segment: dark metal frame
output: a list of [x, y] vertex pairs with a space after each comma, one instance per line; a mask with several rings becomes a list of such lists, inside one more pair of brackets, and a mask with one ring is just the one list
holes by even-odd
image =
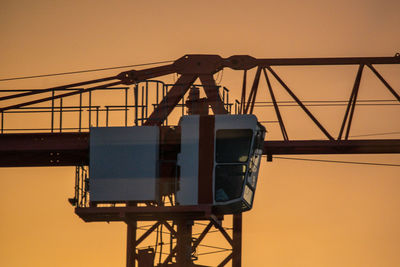
[[[201, 244], [205, 237], [212, 232], [219, 232], [224, 238], [230, 246], [230, 248], [224, 248], [210, 247], [217, 249], [209, 253], [215, 253], [231, 251], [217, 266], [225, 266], [232, 259], [236, 261], [236, 266], [240, 266], [241, 258], [241, 214], [233, 216], [233, 228], [226, 228], [222, 226], [223, 216], [214, 216], [210, 206], [194, 206], [190, 207], [184, 206], [161, 206], [141, 207], [134, 205], [125, 207], [80, 207], [76, 208], [76, 212], [81, 218], [87, 222], [106, 221], [124, 221], [127, 225], [127, 266], [136, 266], [137, 255], [136, 251], [140, 248], [140, 244], [152, 235], [161, 226], [165, 227], [170, 235], [171, 240], [176, 240], [176, 242], [170, 241], [167, 255], [166, 253], [158, 252], [166, 255], [159, 266], [170, 266], [174, 258], [176, 266], [200, 266], [192, 262], [197, 259], [196, 250]], [[206, 222], [204, 223], [197, 223], [205, 226], [198, 234], [192, 233], [192, 227], [195, 222]], [[145, 229], [138, 226], [138, 221], [153, 221], [151, 225]], [[138, 230], [145, 230], [144, 234], [138, 235]], [[156, 244], [161, 246], [163, 242], [156, 240]], [[161, 261], [161, 254], [158, 260]], [[214, 226], [215, 231], [211, 231]], [[231, 234], [227, 230], [232, 230]]]
[[[134, 106], [128, 106], [127, 96], [123, 106], [105, 106], [106, 117], [113, 108], [125, 110], [125, 126], [128, 125], [127, 110], [131, 107], [135, 108], [135, 125], [166, 125], [168, 116], [181, 101], [184, 110], [184, 96], [198, 78], [207, 96], [207, 103], [215, 114], [227, 114], [231, 105], [224, 104], [225, 96], [221, 97], [213, 75], [225, 68], [244, 71], [241, 102], [236, 102], [236, 111], [241, 114], [253, 113], [262, 71], [268, 84], [268, 89], [283, 137], [283, 141], [269, 141], [264, 144], [264, 152], [270, 160], [274, 154], [338, 154], [361, 153], [400, 153], [400, 140], [348, 140], [355, 111], [362, 73], [365, 65], [369, 68], [400, 103], [400, 96], [373, 66], [379, 64], [400, 64], [400, 56], [390, 57], [337, 58], [258, 59], [248, 56], [233, 56], [224, 59], [216, 55], [186, 55], [172, 64], [141, 70], [126, 71], [114, 76], [52, 88], [22, 92], [12, 95], [0, 97], [0, 101], [9, 100], [51, 92], [51, 96], [7, 106], [0, 108], [1, 118], [1, 133], [4, 133], [4, 114], [19, 109], [36, 104], [51, 101], [51, 123], [50, 134], [0, 134], [0, 166], [19, 166], [88, 165], [88, 155], [89, 133], [82, 133], [82, 112], [88, 107], [82, 106], [82, 94], [89, 93], [89, 127], [91, 122], [92, 100], [91, 92], [114, 86], [135, 84], [146, 82], [146, 92], [142, 91], [141, 105], [139, 105], [139, 87], [134, 85]], [[164, 225], [179, 240], [176, 249], [171, 249], [170, 260], [175, 254], [177, 266], [187, 266], [192, 263], [191, 250], [197, 247], [212, 226], [216, 227], [232, 246], [232, 253], [221, 262], [219, 266], [224, 266], [231, 260], [234, 267], [241, 266], [242, 214], [233, 215], [233, 234], [231, 238], [222, 227], [219, 221], [207, 207], [193, 207], [188, 210], [179, 210], [179, 206], [169, 207], [156, 206], [140, 207], [129, 206], [121, 208], [117, 207], [102, 208], [96, 207], [77, 207], [75, 212], [86, 221], [96, 220], [101, 221], [124, 221], [128, 224], [127, 257], [127, 266], [135, 266], [136, 247], [160, 225]], [[306, 106], [272, 68], [274, 66], [310, 66], [314, 65], [358, 65], [359, 67], [347, 107], [337, 140], [328, 132]], [[279, 107], [268, 76], [267, 69], [272, 75], [328, 139], [321, 141], [306, 140], [300, 141], [290, 141]], [[79, 94], [79, 125], [77, 134], [55, 133], [56, 130], [62, 131], [62, 113], [67, 108], [62, 105], [63, 98]], [[157, 100], [152, 113], [148, 116], [148, 80], [168, 74], [179, 74], [180, 76], [171, 88], [162, 87], [162, 101], [158, 101], [159, 94], [157, 85]], [[191, 221], [199, 219], [208, 220], [209, 223], [196, 241], [192, 242]], [[158, 220], [146, 233], [137, 239], [137, 220]], [[246, 94], [247, 70], [258, 67], [249, 94]], [[60, 112], [60, 128], [54, 128], [54, 112]], [[167, 218], [176, 221], [177, 231], [164, 222]], [[83, 89], [75, 89], [79, 86], [102, 84]], [[58, 110], [53, 102], [60, 98]], [[60, 94], [54, 92], [71, 90]], [[78, 170], [76, 174], [80, 177], [82, 173]], [[141, 107], [141, 117], [137, 109]], [[100, 110], [96, 107], [97, 115]], [[23, 153], [29, 157], [22, 157]], [[32, 160], [33, 155], [36, 159]]]

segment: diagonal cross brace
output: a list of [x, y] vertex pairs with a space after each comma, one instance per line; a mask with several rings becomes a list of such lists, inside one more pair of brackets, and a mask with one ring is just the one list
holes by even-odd
[[175, 84], [160, 103], [155, 109], [143, 125], [150, 126], [161, 125], [168, 116], [183, 97], [190, 87], [194, 82], [197, 78], [197, 76], [192, 74], [185, 74], [180, 76]]
[[329, 134], [329, 133], [322, 125], [314, 116], [305, 106], [300, 100], [290, 89], [275, 72], [270, 66], [265, 67], [267, 68], [281, 85], [297, 103], [310, 118], [318, 127], [325, 135], [328, 139], [333, 140], [335, 139]]
[[199, 75], [200, 80], [204, 88], [205, 92], [207, 96], [207, 100], [212, 109], [215, 115], [216, 114], [226, 114], [228, 113], [224, 106], [224, 104], [219, 94], [218, 90], [218, 86], [217, 86], [213, 77], [212, 74], [202, 74], [204, 75]]

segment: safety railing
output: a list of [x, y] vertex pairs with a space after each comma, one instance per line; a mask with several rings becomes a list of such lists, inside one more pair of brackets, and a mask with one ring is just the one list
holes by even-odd
[[[120, 87], [98, 88], [93, 91], [86, 92], [81, 88], [54, 90], [46, 93], [46, 101], [42, 102], [40, 106], [34, 104], [32, 105], [5, 110], [0, 112], [0, 133], [47, 132], [78, 132], [87, 131], [92, 127], [127, 126], [140, 126], [145, 122], [153, 110], [157, 108], [163, 98], [168, 104], [167, 92], [174, 84], [166, 84], [160, 81], [149, 80], [134, 85], [130, 87]], [[229, 90], [224, 87], [219, 87], [220, 95], [228, 112], [231, 112], [233, 104], [229, 102]], [[0, 90], [0, 100], [6, 93], [11, 93], [22, 94], [26, 93], [31, 94], [34, 90]], [[187, 114], [185, 109], [187, 97], [183, 97], [181, 102], [177, 105], [177, 109], [181, 116]], [[57, 98], [58, 94], [65, 93], [65, 91], [75, 91], [77, 95]], [[23, 122], [28, 115], [33, 118], [27, 122]], [[168, 117], [163, 124], [168, 126]], [[202, 87], [202, 85], [193, 85], [197, 87]], [[111, 102], [118, 102], [115, 104], [108, 104]], [[113, 115], [118, 113], [117, 118]], [[101, 103], [97, 104], [99, 98]]]

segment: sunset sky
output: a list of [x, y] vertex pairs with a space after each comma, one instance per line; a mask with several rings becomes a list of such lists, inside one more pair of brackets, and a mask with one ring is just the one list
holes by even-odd
[[[277, 1], [154, 1], [107, 1], [1, 0], [0, 5], [0, 79], [26, 76], [128, 65], [176, 59], [186, 54], [217, 54], [223, 57], [242, 54], [262, 58], [393, 56], [400, 51], [400, 2], [395, 0]], [[263, 160], [253, 209], [244, 214], [243, 245], [243, 266], [315, 267], [319, 266], [372, 267], [400, 267], [400, 167], [395, 167], [297, 161], [276, 158], [272, 163]], [[71, 167], [51, 167], [45, 168], [0, 168], [0, 266], [12, 267], [31, 266], [51, 267], [56, 266], [125, 266], [126, 226], [122, 223], [85, 223], [77, 217], [67, 199], [73, 195], [75, 169]], [[346, 67], [276, 68], [277, 72], [302, 100], [348, 100], [357, 70], [356, 65]], [[399, 106], [385, 107], [357, 107], [352, 135], [400, 132]], [[43, 88], [118, 74], [119, 70], [4, 82], [0, 82], [0, 89], [18, 89]], [[284, 109], [283, 113], [290, 137], [294, 139], [318, 139], [323, 137], [299, 110]], [[360, 89], [360, 99], [394, 99], [370, 71], [366, 69]], [[304, 158], [400, 164], [400, 155], [364, 155], [312, 156], [296, 156]], [[312, 111], [336, 137], [346, 107], [325, 110], [314, 106]], [[240, 98], [242, 72], [225, 70], [221, 82], [231, 90], [230, 98]], [[400, 65], [376, 67], [399, 94], [400, 92]], [[273, 112], [255, 108], [255, 114], [262, 120], [276, 120]], [[267, 139], [280, 139], [279, 127], [267, 124]], [[265, 81], [261, 81], [259, 101], [266, 101]], [[292, 100], [277, 86], [277, 97], [281, 100]], [[400, 139], [400, 133], [369, 137]], [[166, 82], [173, 82], [174, 76], [163, 77]], [[210, 265], [219, 257], [206, 259]], [[14, 120], [14, 125], [23, 124]]]

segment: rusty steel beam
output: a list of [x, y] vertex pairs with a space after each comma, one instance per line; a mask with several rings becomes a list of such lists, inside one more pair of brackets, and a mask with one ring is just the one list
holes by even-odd
[[283, 120], [282, 116], [280, 112], [279, 107], [276, 100], [275, 95], [273, 91], [271, 83], [265, 68], [264, 67], [263, 71], [268, 87], [269, 92], [273, 103], [276, 115], [278, 119], [279, 124], [281, 129], [282, 135], [284, 140], [288, 141], [289, 139], [285, 126]]
[[[89, 144], [90, 134], [86, 132], [84, 133], [36, 133], [14, 134], [4, 134], [0, 135], [0, 167], [22, 167], [45, 166], [67, 166], [88, 165], [89, 161]], [[305, 140], [281, 141], [264, 141], [264, 147], [263, 154], [268, 155], [287, 155], [310, 154], [371, 154], [394, 153], [400, 153], [400, 139], [382, 139], [380, 140]]]
[[45, 166], [69, 166], [88, 165], [89, 161], [89, 133], [26, 133], [22, 134], [0, 134], [0, 167], [22, 167]]
[[146, 126], [161, 125], [184, 96], [191, 86], [195, 81], [198, 77], [195, 75], [186, 74], [188, 75], [182, 75], [177, 81], [171, 89], [169, 90], [164, 98], [158, 105], [150, 115], [144, 124]]
[[[258, 67], [277, 66], [301, 66], [334, 65], [357, 65], [364, 64], [362, 65], [391, 64], [400, 64], [400, 58], [397, 54], [393, 57], [355, 57], [333, 58], [269, 58], [261, 59], [255, 58], [248, 55], [238, 55], [232, 56], [228, 58], [222, 59], [223, 66], [231, 68], [235, 70], [248, 70], [258, 66]], [[189, 57], [192, 55], [188, 55], [188, 59], [193, 59]]]
[[393, 57], [360, 57], [324, 58], [281, 58], [261, 59], [257, 59], [259, 66], [294, 66], [317, 65], [343, 65], [376, 64], [400, 64], [400, 56], [395, 56]]
[[218, 91], [218, 87], [213, 77], [213, 75], [209, 74], [204, 75], [204, 74], [200, 75], [199, 76], [200, 80], [202, 84], [207, 97], [207, 101], [211, 107], [215, 115], [216, 114], [226, 114], [228, 113], [224, 106], [224, 104], [222, 100]]
[[400, 153], [400, 139], [382, 139], [380, 140], [308, 140], [278, 141], [268, 141], [264, 142], [263, 154], [268, 155], [287, 155], [310, 154], [375, 154], [396, 153]]
[[137, 238], [136, 240], [137, 234], [137, 221], [129, 221], [131, 222], [127, 222], [127, 237], [126, 258], [126, 266], [129, 267], [136, 267], [136, 260]]
[[[346, 128], [345, 140], [348, 140], [349, 135], [352, 122], [358, 94], [360, 86], [361, 78], [364, 66], [365, 65], [360, 65], [358, 70], [354, 85], [352, 94], [353, 96], [352, 103], [351, 107], [350, 114], [348, 117], [347, 130]], [[350, 100], [349, 103], [350, 105]]]
[[242, 213], [237, 213], [239, 214], [233, 214], [233, 232], [232, 237], [233, 241], [232, 248], [233, 248], [232, 255], [232, 267], [241, 267], [242, 265], [242, 227], [243, 223], [242, 218]]

